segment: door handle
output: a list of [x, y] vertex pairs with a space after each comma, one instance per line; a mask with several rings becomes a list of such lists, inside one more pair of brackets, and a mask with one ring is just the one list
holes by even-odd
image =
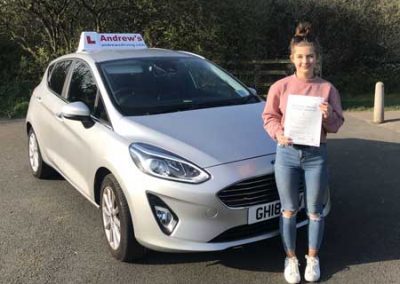
[[37, 95], [36, 98], [39, 102], [42, 102], [42, 97], [39, 95]]

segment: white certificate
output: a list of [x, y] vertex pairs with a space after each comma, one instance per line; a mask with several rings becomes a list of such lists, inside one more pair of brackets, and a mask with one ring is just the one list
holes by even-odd
[[320, 147], [320, 141], [322, 122], [322, 113], [319, 108], [319, 105], [323, 102], [323, 98], [319, 97], [314, 97], [299, 95], [289, 95], [288, 97], [284, 127], [284, 135], [291, 138], [294, 144], [313, 146]]

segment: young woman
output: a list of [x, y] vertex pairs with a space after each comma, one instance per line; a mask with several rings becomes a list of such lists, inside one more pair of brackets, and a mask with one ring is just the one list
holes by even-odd
[[[299, 266], [295, 251], [296, 237], [296, 214], [299, 208], [299, 189], [304, 180], [306, 190], [305, 194], [306, 208], [309, 219], [308, 234], [308, 253], [305, 258], [307, 263], [304, 276], [306, 281], [318, 281], [320, 277], [320, 270], [318, 254], [324, 230], [324, 218], [322, 214], [324, 198], [328, 185], [326, 134], [330, 132], [337, 132], [344, 121], [339, 94], [333, 85], [317, 76], [316, 71], [317, 64], [320, 57], [320, 46], [313, 35], [310, 23], [301, 23], [296, 27], [296, 32], [290, 43], [290, 59], [295, 67], [295, 73], [278, 81], [271, 86], [268, 93], [267, 102], [263, 114], [264, 126], [268, 134], [278, 143], [276, 153], [275, 176], [282, 207], [282, 212], [280, 222], [280, 230], [286, 255], [284, 273], [284, 277], [288, 283], [296, 283], [300, 282]], [[319, 106], [322, 114], [321, 139], [319, 147], [308, 146], [293, 144], [292, 139], [284, 136], [284, 125], [286, 114], [286, 106], [289, 95], [298, 95], [320, 97], [324, 100]]]

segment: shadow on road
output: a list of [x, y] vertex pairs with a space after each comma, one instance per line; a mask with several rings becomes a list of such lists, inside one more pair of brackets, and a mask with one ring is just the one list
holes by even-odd
[[382, 122], [384, 123], [388, 123], [400, 121], [400, 118], [396, 119], [387, 119], [384, 121]]
[[[327, 218], [327, 222], [324, 243], [320, 254], [322, 265], [322, 280], [326, 280], [336, 273], [358, 264], [396, 260], [400, 258], [400, 206], [398, 206], [400, 199], [400, 144], [357, 139], [337, 139], [329, 141], [330, 184], [333, 204], [331, 213]], [[254, 271], [261, 271], [278, 272], [282, 270], [283, 262], [283, 254], [279, 237], [254, 244], [222, 252], [187, 254], [171, 254], [152, 252], [143, 263], [154, 264], [168, 264], [210, 261], [214, 264], [221, 264], [233, 268]], [[298, 255], [303, 264], [306, 250], [307, 234], [305, 229], [300, 229], [298, 236]]]
[[324, 273], [327, 277], [352, 265], [400, 259], [400, 208], [398, 204], [400, 200], [400, 144], [357, 139], [345, 139], [341, 140], [330, 140], [329, 149], [331, 169], [331, 186], [333, 190], [333, 209], [328, 221], [329, 222], [326, 234], [324, 250], [322, 256], [326, 264]]

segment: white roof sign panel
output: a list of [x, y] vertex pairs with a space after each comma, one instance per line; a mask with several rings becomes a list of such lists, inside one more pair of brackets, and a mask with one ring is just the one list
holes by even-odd
[[128, 33], [121, 34], [119, 33], [108, 33], [86, 32], [82, 32], [81, 35], [79, 45], [77, 51], [91, 51], [105, 49], [140, 49], [147, 48], [143, 38], [140, 34]]

